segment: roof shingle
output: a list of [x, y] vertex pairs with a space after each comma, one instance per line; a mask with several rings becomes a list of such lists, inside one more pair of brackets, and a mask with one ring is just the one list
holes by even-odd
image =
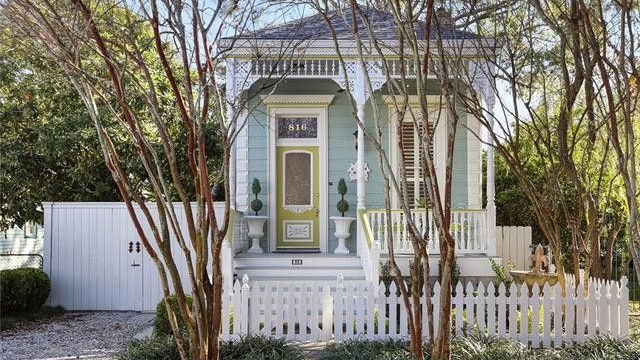
[[[266, 28], [240, 36], [244, 38], [278, 40], [332, 40], [331, 32], [320, 13], [280, 25]], [[382, 11], [371, 8], [367, 8], [362, 11], [368, 19], [377, 40], [397, 40], [397, 28], [394, 15], [386, 11]], [[351, 11], [330, 11], [328, 17], [336, 33], [338, 39], [353, 39]], [[453, 40], [476, 39], [480, 37], [473, 33], [456, 29], [450, 22], [441, 21], [440, 26], [440, 32], [442, 39]], [[368, 38], [365, 26], [362, 17], [356, 16], [358, 28], [363, 39]], [[424, 22], [420, 21], [416, 26], [416, 31], [419, 39], [424, 39]], [[434, 21], [430, 35], [430, 39], [437, 39], [437, 34]]]

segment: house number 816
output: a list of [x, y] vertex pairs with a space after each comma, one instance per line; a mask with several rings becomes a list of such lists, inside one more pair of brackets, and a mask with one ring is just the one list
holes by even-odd
[[291, 131], [306, 131], [307, 129], [307, 124], [289, 124], [288, 126], [288, 130]]
[[303, 264], [303, 260], [301, 259], [293, 259], [292, 258], [291, 263], [294, 266], [298, 266]]

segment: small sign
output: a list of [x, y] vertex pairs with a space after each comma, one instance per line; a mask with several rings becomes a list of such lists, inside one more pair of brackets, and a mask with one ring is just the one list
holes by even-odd
[[303, 265], [303, 259], [292, 259], [291, 262], [292, 266], [299, 266]]
[[291, 138], [296, 139], [313, 138], [317, 138], [317, 118], [313, 117], [278, 117], [278, 138]]

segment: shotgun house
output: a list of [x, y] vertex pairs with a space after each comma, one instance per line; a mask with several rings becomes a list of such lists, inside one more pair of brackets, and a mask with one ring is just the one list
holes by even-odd
[[[387, 227], [383, 183], [375, 140], [366, 134], [376, 134], [374, 110], [376, 106], [383, 139], [382, 144], [393, 170], [397, 172], [403, 160], [407, 176], [406, 188], [413, 210], [412, 215], [423, 231], [429, 231], [432, 275], [438, 276], [439, 247], [430, 212], [426, 210], [420, 157], [425, 155], [419, 148], [412, 122], [400, 120], [393, 104], [396, 100], [387, 87], [387, 76], [399, 79], [401, 64], [393, 50], [385, 50], [384, 59], [372, 55], [365, 60], [370, 82], [369, 87], [349, 25], [351, 19], [334, 13], [329, 17], [335, 29], [341, 53], [336, 52], [331, 32], [319, 15], [257, 31], [240, 38], [222, 40], [220, 45], [230, 47], [226, 57], [226, 90], [230, 103], [244, 103], [242, 107], [228, 109], [230, 117], [237, 116], [240, 130], [232, 153], [231, 194], [235, 226], [229, 242], [233, 259], [225, 266], [237, 277], [248, 275], [250, 280], [335, 280], [339, 275], [346, 280], [377, 280], [388, 253], [385, 238], [393, 231], [394, 247], [400, 266], [406, 270], [413, 252], [405, 226], [406, 215], [399, 210], [397, 193], [392, 191], [391, 227]], [[476, 134], [482, 134], [481, 124], [470, 114], [458, 109], [460, 122], [453, 151], [452, 232], [456, 242], [457, 263], [461, 276], [480, 278], [493, 276], [488, 259], [496, 256], [493, 149], [486, 147], [487, 175], [485, 184], [482, 175], [483, 148]], [[446, 153], [446, 127], [450, 119], [441, 101], [439, 80], [432, 74], [428, 79], [428, 106], [439, 120], [433, 123], [434, 141], [428, 155], [433, 157], [439, 179], [443, 184]], [[444, 45], [463, 50], [470, 73], [487, 64], [477, 49], [478, 35], [456, 29], [446, 11], [438, 11]], [[385, 49], [392, 49], [397, 44], [394, 20], [389, 13], [368, 9], [375, 38], [384, 40]], [[489, 110], [495, 101], [490, 88], [493, 79], [484, 71], [477, 71], [472, 84]], [[350, 204], [343, 216], [335, 206], [342, 197]], [[256, 196], [264, 205], [257, 213], [250, 206]], [[262, 189], [257, 195], [251, 192], [254, 179], [259, 181]], [[418, 107], [417, 94], [409, 97], [410, 107]], [[345, 179], [347, 193], [339, 193], [340, 179]], [[367, 131], [360, 130], [354, 116], [363, 123]], [[388, 67], [379, 65], [386, 60]]]

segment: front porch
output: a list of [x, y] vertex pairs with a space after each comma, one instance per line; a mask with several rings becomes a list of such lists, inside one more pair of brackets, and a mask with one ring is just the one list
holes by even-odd
[[[364, 129], [376, 129], [372, 113], [375, 105], [384, 123], [383, 145], [390, 157], [393, 166], [399, 166], [399, 162], [418, 158], [422, 152], [416, 147], [412, 148], [413, 154], [406, 154], [396, 146], [400, 135], [412, 127], [402, 125], [389, 101], [385, 73], [374, 74], [372, 92], [366, 91], [365, 76], [357, 62], [350, 59], [346, 75], [337, 61], [309, 58], [294, 63], [262, 60], [228, 59], [228, 83], [234, 86], [227, 88], [230, 99], [245, 93], [258, 93], [243, 109], [233, 109], [247, 125], [240, 132], [232, 153], [231, 184], [231, 202], [239, 214], [238, 223], [243, 224], [242, 215], [251, 213], [249, 206], [253, 196], [250, 192], [252, 179], [259, 179], [266, 192], [260, 195], [267, 219], [260, 245], [265, 254], [255, 257], [264, 261], [285, 262], [301, 258], [292, 244], [289, 254], [278, 254], [287, 249], [285, 221], [294, 221], [296, 226], [306, 222], [310, 225], [302, 233], [309, 237], [312, 248], [299, 250], [316, 254], [304, 254], [303, 259], [317, 258], [328, 263], [338, 244], [331, 216], [339, 216], [334, 205], [340, 199], [336, 187], [340, 178], [346, 178], [349, 191], [345, 198], [352, 205], [345, 215], [355, 219], [350, 229], [347, 243], [352, 257], [348, 260], [358, 259], [367, 281], [378, 281], [380, 267], [388, 251], [386, 238], [392, 234], [394, 249], [399, 256], [409, 259], [413, 251], [407, 231], [407, 216], [398, 208], [391, 210], [390, 226], [387, 224], [384, 206], [384, 187], [378, 165], [378, 155], [372, 139], [365, 135]], [[487, 258], [496, 256], [493, 149], [487, 147], [486, 184], [482, 180], [482, 146], [475, 134], [481, 134], [480, 124], [469, 114], [460, 114], [466, 130], [457, 132], [454, 159], [452, 202], [457, 209], [452, 212], [451, 232], [456, 242], [456, 254], [469, 259], [474, 264], [483, 259], [483, 266], [490, 271]], [[419, 205], [425, 201], [421, 185], [419, 162], [414, 160], [410, 203], [417, 208], [410, 213], [420, 231], [428, 234], [430, 254], [439, 255], [439, 244], [431, 214]], [[235, 250], [234, 273], [240, 276], [244, 271], [259, 272], [260, 267], [247, 260], [248, 240], [246, 231], [234, 235]], [[433, 158], [440, 176], [444, 181], [446, 128], [446, 118], [434, 127]], [[295, 194], [310, 194], [293, 199], [299, 203], [287, 204], [284, 195], [289, 188], [288, 175], [296, 185], [301, 179], [307, 187]], [[312, 175], [306, 177], [287, 173], [287, 154], [292, 154], [291, 159]], [[437, 79], [430, 79], [432, 92], [428, 94], [430, 106], [439, 107]], [[271, 75], [285, 76], [275, 89], [263, 90]], [[302, 136], [281, 131], [283, 124], [305, 130]], [[355, 122], [349, 95], [356, 101], [357, 109]], [[372, 60], [370, 69], [380, 69], [379, 64]], [[290, 274], [306, 274], [291, 267]], [[347, 81], [352, 93], [344, 92]], [[392, 204], [398, 204], [397, 196], [393, 195]], [[487, 207], [482, 209], [485, 195]], [[319, 270], [338, 275], [326, 269]]]

